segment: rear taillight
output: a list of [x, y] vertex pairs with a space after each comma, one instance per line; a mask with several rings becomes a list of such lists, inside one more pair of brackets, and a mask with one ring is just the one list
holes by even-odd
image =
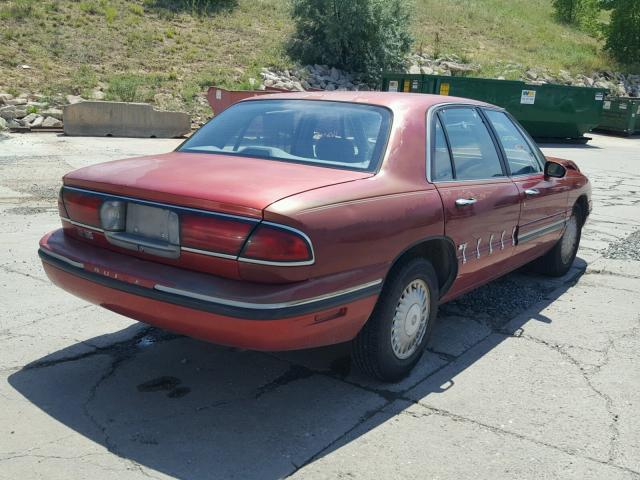
[[259, 263], [276, 263], [280, 264], [295, 263], [303, 263], [308, 264], [313, 263], [313, 251], [309, 239], [300, 232], [288, 228], [267, 224], [260, 224], [251, 235], [241, 255], [241, 260]]
[[218, 217], [202, 215], [190, 215], [182, 214], [180, 218], [181, 243], [183, 247], [192, 248], [230, 255], [237, 255], [254, 224], [251, 222], [246, 222]]
[[83, 224], [96, 227], [100, 227], [100, 208], [103, 200], [97, 196], [85, 194], [69, 190], [63, 190], [62, 197], [66, 212], [71, 220]]

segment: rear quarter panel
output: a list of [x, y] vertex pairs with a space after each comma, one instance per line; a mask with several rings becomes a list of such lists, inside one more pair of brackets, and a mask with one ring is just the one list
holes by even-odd
[[289, 282], [348, 271], [359, 272], [360, 283], [376, 280], [384, 277], [392, 262], [405, 250], [425, 238], [444, 235], [442, 205], [437, 191], [425, 182], [423, 190], [416, 190], [381, 173], [375, 177], [346, 184], [332, 186], [303, 193], [275, 203], [264, 212], [265, 220], [291, 225], [306, 233], [312, 240], [316, 260], [314, 265], [298, 267], [269, 267], [253, 264], [240, 263], [240, 275], [245, 280]]

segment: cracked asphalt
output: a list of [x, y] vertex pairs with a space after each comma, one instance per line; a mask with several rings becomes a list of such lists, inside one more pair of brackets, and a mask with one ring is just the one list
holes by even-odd
[[176, 140], [68, 138], [52, 134], [0, 135], [0, 310], [0, 479], [242, 478], [391, 478], [414, 479], [511, 478], [640, 479], [640, 177], [640, 140], [596, 135], [588, 146], [545, 145], [546, 153], [575, 160], [593, 182], [594, 211], [586, 227], [576, 265], [565, 278], [554, 280], [518, 271], [442, 307], [439, 322], [428, 351], [410, 377], [392, 386], [371, 381], [352, 369], [346, 345], [308, 351], [262, 353], [215, 346], [152, 328], [83, 302], [50, 285], [42, 270], [36, 253], [39, 236], [59, 225], [55, 200], [62, 173], [84, 165], [127, 156], [168, 151], [178, 144]]

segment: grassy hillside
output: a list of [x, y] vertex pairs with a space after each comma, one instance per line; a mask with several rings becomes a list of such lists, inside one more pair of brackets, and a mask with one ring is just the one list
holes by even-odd
[[[204, 14], [189, 7], [194, 0], [82, 0], [0, 0], [0, 89], [18, 93], [28, 91], [52, 95], [59, 93], [89, 94], [96, 86], [106, 90], [107, 98], [146, 101], [155, 99], [165, 107], [208, 111], [198, 94], [211, 84], [247, 89], [251, 78], [259, 79], [259, 68], [270, 65], [287, 66], [290, 62], [283, 53], [287, 37], [292, 28], [288, 15], [288, 0], [220, 0], [215, 10]], [[597, 69], [619, 69], [601, 50], [601, 42], [579, 31], [557, 24], [553, 19], [550, 0], [415, 0], [414, 24], [415, 50], [438, 54], [454, 53], [467, 60], [480, 64], [484, 75], [502, 74], [508, 63], [511, 70], [507, 75], [514, 77], [529, 67], [547, 67], [552, 70], [566, 69], [574, 73], [587, 73]], [[25, 64], [33, 68], [25, 69], [18, 67]]]
[[[414, 27], [417, 48], [424, 44], [426, 50], [432, 52], [435, 46], [441, 52], [458, 54], [464, 58], [482, 65], [482, 74], [491, 75], [495, 72], [502, 72], [507, 64], [522, 64], [518, 71], [530, 67], [545, 67], [555, 72], [563, 68], [572, 73], [588, 74], [595, 70], [620, 68], [602, 52], [602, 42], [581, 31], [558, 23], [553, 17], [552, 0], [417, 0], [416, 5], [416, 19]], [[436, 44], [436, 33], [440, 43]], [[514, 71], [512, 77], [520, 72]]]

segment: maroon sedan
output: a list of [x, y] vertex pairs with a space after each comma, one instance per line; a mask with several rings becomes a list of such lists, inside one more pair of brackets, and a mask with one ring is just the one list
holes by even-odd
[[544, 157], [527, 133], [503, 109], [470, 100], [418, 94], [336, 92], [268, 95], [240, 102], [217, 116], [172, 153], [99, 164], [66, 174], [58, 203], [63, 228], [47, 234], [40, 242], [40, 256], [49, 278], [60, 287], [88, 301], [143, 322], [216, 343], [260, 350], [299, 349], [352, 341], [354, 360], [363, 371], [388, 382], [402, 378], [416, 364], [432, 332], [439, 305], [532, 261], [541, 272], [556, 276], [566, 273], [575, 259], [582, 227], [591, 209], [590, 184], [572, 161]]

